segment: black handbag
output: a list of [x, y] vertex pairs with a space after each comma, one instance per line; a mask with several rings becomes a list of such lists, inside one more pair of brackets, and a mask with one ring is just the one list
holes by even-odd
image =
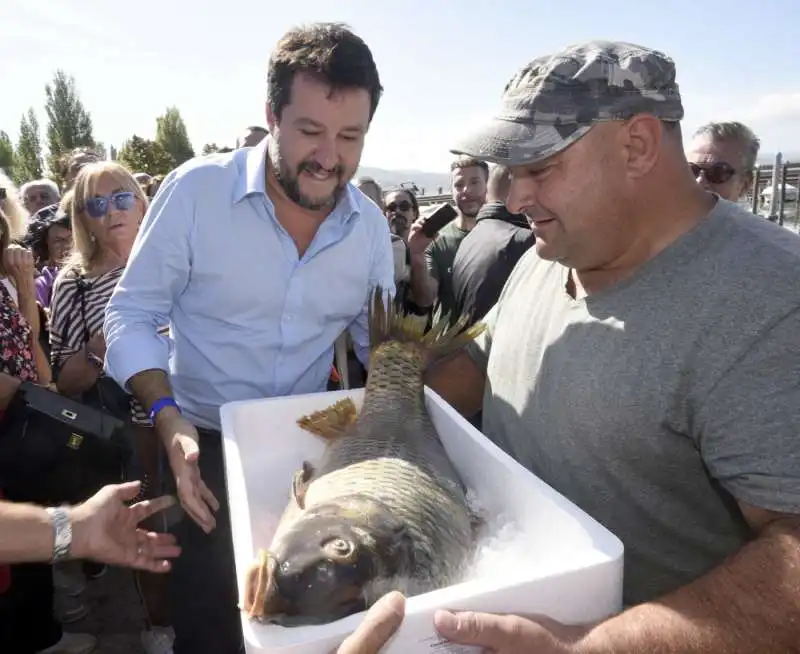
[[23, 382], [12, 399], [0, 424], [0, 486], [11, 500], [33, 502], [48, 505], [66, 502], [75, 503], [84, 500], [104, 484], [121, 482], [126, 464], [131, 456], [131, 448], [126, 426], [123, 421], [105, 412], [78, 402], [30, 382]]

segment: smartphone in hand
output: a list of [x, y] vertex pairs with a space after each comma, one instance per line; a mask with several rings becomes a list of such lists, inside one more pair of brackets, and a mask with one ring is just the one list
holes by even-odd
[[445, 203], [426, 218], [422, 225], [421, 230], [426, 237], [432, 238], [445, 226], [450, 222], [457, 217], [458, 213], [450, 204]]

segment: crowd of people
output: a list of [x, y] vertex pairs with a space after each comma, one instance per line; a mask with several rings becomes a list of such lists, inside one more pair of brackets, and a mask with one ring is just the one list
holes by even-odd
[[[79, 149], [64, 159], [64, 187], [34, 179], [19, 188], [0, 175], [0, 338], [0, 406], [7, 407], [22, 382], [31, 381], [78, 399], [112, 383], [122, 395], [143, 482], [105, 489], [73, 509], [57, 511], [7, 501], [0, 506], [0, 560], [12, 564], [0, 589], [1, 651], [81, 654], [97, 647], [94, 635], [64, 632], [60, 625], [86, 616], [80, 592], [108, 564], [133, 566], [146, 616], [141, 642], [147, 654], [240, 654], [243, 643], [218, 411], [224, 402], [363, 386], [368, 369], [367, 297], [381, 285], [406, 312], [428, 325], [466, 314], [488, 326], [477, 342], [431, 369], [427, 383], [502, 449], [621, 538], [625, 546], [624, 611], [594, 625], [567, 626], [545, 618], [438, 612], [434, 624], [444, 638], [496, 652], [798, 652], [800, 595], [800, 449], [798, 443], [800, 290], [783, 272], [800, 264], [800, 237], [751, 213], [738, 202], [751, 191], [760, 141], [739, 122], [709, 123], [683, 148], [683, 106], [672, 59], [656, 50], [621, 42], [590, 41], [527, 62], [508, 82], [496, 120], [452, 148], [451, 188], [456, 217], [434, 235], [424, 228], [430, 212], [410, 188], [382, 188], [378, 180], [356, 177], [364, 143], [383, 90], [369, 46], [342, 25], [316, 24], [287, 31], [270, 56], [265, 127], [249, 127], [239, 149], [192, 159], [161, 179]], [[378, 603], [340, 652], [377, 653], [402, 621], [404, 598], [393, 592]], [[154, 533], [168, 493], [174, 491], [185, 514], [164, 536]]]

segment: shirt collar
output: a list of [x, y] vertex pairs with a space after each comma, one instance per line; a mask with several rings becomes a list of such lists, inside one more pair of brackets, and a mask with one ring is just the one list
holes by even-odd
[[[243, 152], [244, 161], [236, 191], [233, 198], [234, 204], [238, 204], [246, 197], [253, 194], [263, 194], [271, 206], [272, 204], [266, 192], [266, 162], [268, 145], [271, 137], [267, 136], [256, 146]], [[335, 207], [328, 217], [343, 225], [361, 213], [361, 203], [355, 188], [348, 183]]]
[[259, 193], [266, 195], [265, 181], [266, 167], [266, 156], [269, 137], [266, 137], [256, 146], [242, 151], [244, 159], [237, 186], [233, 199], [234, 204], [238, 204], [247, 196]]
[[476, 222], [488, 219], [495, 219], [504, 221], [519, 227], [530, 229], [530, 225], [524, 215], [520, 214], [513, 214], [509, 212], [504, 203], [498, 202], [491, 202], [483, 205], [476, 218]]

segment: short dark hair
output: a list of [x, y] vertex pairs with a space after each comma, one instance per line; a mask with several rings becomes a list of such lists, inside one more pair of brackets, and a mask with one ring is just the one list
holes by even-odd
[[481, 168], [484, 172], [484, 176], [488, 181], [489, 171], [488, 162], [467, 156], [460, 156], [454, 161], [452, 163], [450, 168], [451, 174], [457, 170], [475, 167]]
[[369, 92], [371, 102], [370, 121], [374, 115], [383, 91], [372, 54], [365, 42], [342, 23], [314, 23], [310, 25], [293, 28], [281, 38], [270, 58], [268, 74], [268, 103], [273, 114], [280, 120], [283, 109], [290, 103], [292, 83], [298, 73], [308, 74], [328, 84], [333, 92], [345, 89], [363, 89]]

